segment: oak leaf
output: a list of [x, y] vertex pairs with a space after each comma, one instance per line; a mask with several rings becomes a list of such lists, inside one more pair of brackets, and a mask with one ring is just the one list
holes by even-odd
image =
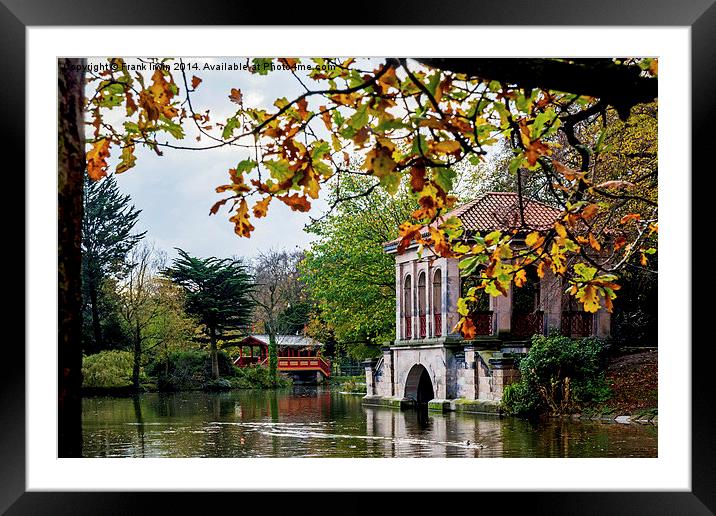
[[87, 171], [90, 178], [95, 181], [105, 176], [108, 165], [105, 159], [110, 156], [109, 150], [110, 144], [109, 139], [104, 138], [94, 142], [92, 148], [86, 153], [87, 167]]

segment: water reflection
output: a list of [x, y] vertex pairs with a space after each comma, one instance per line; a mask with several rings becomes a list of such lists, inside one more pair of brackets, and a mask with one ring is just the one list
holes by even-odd
[[450, 413], [442, 414], [423, 411], [404, 411], [362, 406], [360, 396], [339, 394], [326, 389], [298, 387], [290, 391], [243, 391], [224, 393], [149, 393], [130, 398], [92, 397], [83, 400], [83, 454], [89, 457], [633, 457], [655, 457], [657, 452], [657, 427], [593, 422], [551, 421], [537, 423], [511, 418]]

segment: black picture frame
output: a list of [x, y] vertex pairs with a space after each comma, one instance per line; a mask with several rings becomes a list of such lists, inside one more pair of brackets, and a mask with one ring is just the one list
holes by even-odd
[[[68, 25], [96, 26], [107, 25], [315, 25], [322, 22], [331, 26], [341, 19], [357, 25], [464, 25], [687, 26], [691, 28], [692, 114], [692, 138], [693, 170], [704, 170], [698, 164], [708, 165], [712, 144], [711, 118], [716, 111], [716, 0], [673, 1], [665, 0], [603, 0], [597, 4], [580, 0], [556, 0], [542, 5], [525, 0], [472, 2], [451, 0], [436, 2], [405, 0], [353, 9], [347, 4], [319, 2], [281, 18], [276, 5], [270, 3], [220, 0], [201, 3], [200, 8], [191, 2], [174, 0], [103, 2], [92, 0], [0, 0], [0, 85], [4, 124], [0, 124], [4, 154], [24, 148], [26, 92], [25, 28], [29, 26]], [[713, 439], [716, 422], [712, 405], [711, 361], [705, 358], [711, 348], [710, 339], [699, 339], [685, 331], [684, 346], [692, 345], [692, 393], [692, 490], [688, 492], [634, 492], [478, 493], [480, 511], [495, 509], [508, 510], [527, 503], [532, 514], [712, 514], [716, 513], [716, 446]], [[12, 514], [140, 514], [153, 511], [152, 505], [179, 512], [206, 511], [213, 507], [233, 505], [240, 501], [241, 494], [217, 493], [25, 492], [25, 350], [15, 343], [6, 345], [3, 354], [7, 365], [3, 370], [0, 404], [4, 412], [0, 428], [0, 510]], [[24, 263], [24, 225], [18, 222], [20, 209], [15, 210], [5, 235], [13, 245], [15, 263]], [[309, 499], [307, 493], [294, 493], [290, 496], [271, 496], [273, 510], [295, 510], [295, 500]], [[346, 494], [347, 509], [335, 509], [347, 513], [378, 502], [359, 493]], [[400, 498], [401, 511], [427, 507], [429, 492]], [[708, 304], [698, 302], [692, 297], [692, 322], [708, 320]], [[706, 188], [692, 189], [693, 206], [708, 205]], [[24, 153], [14, 152], [15, 170], [25, 170]], [[15, 173], [14, 192], [25, 191], [22, 174]], [[23, 310], [24, 303], [14, 302], [15, 310]], [[692, 214], [692, 223], [713, 218], [699, 219]], [[699, 235], [694, 225], [692, 235]], [[341, 8], [348, 14], [338, 15]]]

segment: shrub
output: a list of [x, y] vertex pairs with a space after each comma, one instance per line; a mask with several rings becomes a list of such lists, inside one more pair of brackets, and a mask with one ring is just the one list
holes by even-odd
[[604, 378], [604, 343], [597, 338], [573, 339], [557, 335], [545, 336], [535, 335], [532, 340], [532, 345], [527, 355], [519, 361], [520, 379], [518, 383], [506, 387], [502, 402], [507, 411], [514, 414], [524, 414], [546, 412], [556, 415], [569, 413], [578, 409], [583, 403], [605, 401], [609, 396], [609, 389]]
[[[180, 351], [171, 352], [166, 359], [151, 364], [149, 368], [150, 374], [156, 376], [158, 390], [169, 391], [199, 389], [211, 384], [216, 387], [220, 384], [212, 379], [211, 368], [211, 357], [207, 351], [198, 350]], [[233, 377], [236, 373], [236, 369], [233, 365], [230, 358], [221, 350], [218, 354], [219, 362], [219, 372], [222, 377]]]
[[[126, 351], [110, 350], [83, 357], [82, 365], [83, 387], [88, 388], [125, 388], [132, 385], [133, 360], [133, 353]], [[140, 380], [146, 379], [145, 375], [140, 370]]]
[[220, 378], [218, 379], [213, 379], [208, 381], [203, 385], [203, 389], [209, 391], [218, 391], [229, 390], [233, 387], [231, 381], [226, 378]]
[[232, 380], [232, 384], [237, 388], [277, 388], [290, 386], [292, 383], [291, 379], [284, 375], [278, 374], [275, 382], [271, 377], [270, 372], [268, 367], [256, 365], [252, 365], [248, 367], [237, 369], [236, 376]]
[[353, 393], [366, 393], [366, 384], [363, 382], [359, 382], [353, 379], [349, 379], [340, 385], [340, 387], [343, 391]]

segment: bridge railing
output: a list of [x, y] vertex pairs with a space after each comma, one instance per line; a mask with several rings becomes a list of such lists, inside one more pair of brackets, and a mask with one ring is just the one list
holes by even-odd
[[279, 370], [291, 371], [310, 370], [320, 370], [326, 377], [330, 377], [331, 373], [330, 361], [321, 357], [278, 357], [277, 365]]

